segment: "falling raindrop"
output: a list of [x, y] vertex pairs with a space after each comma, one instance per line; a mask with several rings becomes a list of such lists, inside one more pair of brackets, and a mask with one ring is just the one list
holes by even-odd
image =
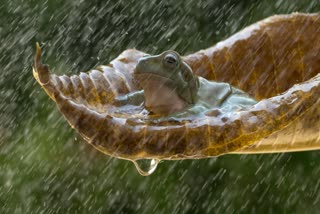
[[143, 176], [148, 176], [152, 174], [156, 169], [158, 164], [160, 161], [157, 159], [142, 159], [138, 160], [134, 160], [132, 161], [134, 164], [139, 173]]

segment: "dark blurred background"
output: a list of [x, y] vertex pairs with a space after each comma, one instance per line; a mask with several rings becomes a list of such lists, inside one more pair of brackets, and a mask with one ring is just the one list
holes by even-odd
[[56, 73], [76, 74], [82, 71], [86, 71], [99, 64], [106, 64], [127, 48], [136, 48], [154, 55], [168, 49], [174, 49], [184, 55], [209, 47], [251, 24], [272, 15], [296, 12], [319, 12], [320, 4], [317, 0], [304, 1], [264, 0], [183, 0], [167, 1], [95, 0], [89, 1], [75, 0], [1, 0], [0, 9], [0, 169], [0, 213], [317, 213], [320, 208], [320, 151], [267, 155], [229, 155], [203, 160], [169, 161], [161, 162], [155, 173], [148, 177], [140, 176], [131, 162], [111, 158], [96, 151], [75, 133], [59, 113], [53, 103], [33, 78], [31, 65], [35, 49], [35, 42], [39, 41], [43, 49], [43, 61], [50, 64], [52, 71]]

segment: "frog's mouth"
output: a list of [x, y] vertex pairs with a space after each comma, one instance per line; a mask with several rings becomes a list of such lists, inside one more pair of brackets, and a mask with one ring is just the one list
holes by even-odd
[[158, 73], [148, 72], [135, 72], [133, 76], [134, 76], [134, 78], [138, 83], [140, 86], [144, 88], [145, 85], [149, 85], [152, 81], [152, 84], [157, 84], [158, 86], [165, 85], [168, 87], [173, 88], [177, 87], [173, 79], [170, 77], [165, 76], [157, 74]]

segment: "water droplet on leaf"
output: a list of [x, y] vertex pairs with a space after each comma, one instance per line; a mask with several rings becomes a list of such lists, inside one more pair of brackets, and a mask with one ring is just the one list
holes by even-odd
[[139, 160], [134, 160], [132, 161], [134, 164], [139, 173], [143, 176], [148, 176], [152, 174], [155, 170], [156, 169], [158, 164], [160, 161], [157, 159], [141, 159]]

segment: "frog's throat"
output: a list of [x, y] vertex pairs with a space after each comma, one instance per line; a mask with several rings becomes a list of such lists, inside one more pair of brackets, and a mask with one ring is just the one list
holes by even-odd
[[[157, 88], [156, 86], [158, 86], [159, 90], [163, 90], [160, 88], [165, 87], [163, 88], [167, 88], [172, 92], [169, 92], [174, 94], [177, 96], [172, 96], [172, 99], [176, 99], [178, 103], [179, 102], [184, 102], [185, 104], [184, 105], [194, 104], [192, 103], [191, 103], [184, 97], [186, 92], [191, 89], [185, 88], [181, 88], [177, 87], [177, 83], [172, 78], [157, 74], [155, 74], [150, 72], [146, 72], [142, 73], [142, 72], [135, 76], [135, 78], [139, 85], [144, 89], [144, 93], [147, 94], [151, 94], [147, 92], [153, 91], [156, 94], [161, 94], [161, 91], [160, 93], [156, 92]], [[160, 100], [162, 96], [166, 96], [162, 94], [163, 95], [158, 95]], [[148, 99], [148, 96], [144, 98]]]

